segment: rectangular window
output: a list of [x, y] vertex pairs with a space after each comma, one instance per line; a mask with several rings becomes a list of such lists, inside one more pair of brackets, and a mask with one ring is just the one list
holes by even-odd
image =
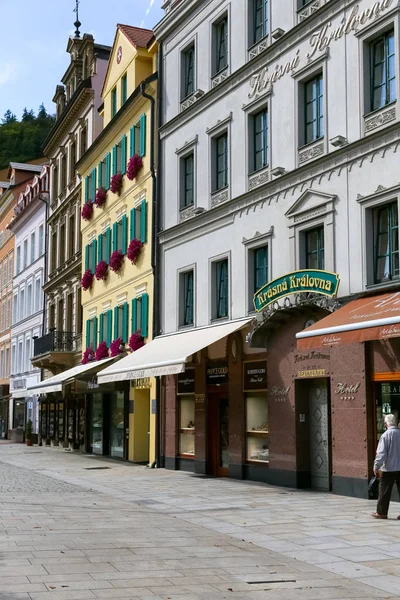
[[23, 342], [21, 341], [19, 341], [18, 346], [18, 371], [19, 373], [23, 373], [24, 371], [24, 361], [23, 346]]
[[253, 171], [256, 171], [265, 167], [268, 165], [268, 113], [266, 109], [265, 109], [252, 116], [253, 138]]
[[215, 172], [214, 179], [214, 192], [224, 188], [228, 185], [228, 137], [226, 132], [213, 140], [214, 146], [214, 157], [215, 163], [214, 168]]
[[111, 343], [112, 339], [112, 310], [109, 310], [100, 315], [99, 341], [100, 342], [106, 342], [107, 346], [109, 347]]
[[304, 84], [305, 121], [305, 145], [323, 137], [324, 133], [323, 114], [323, 81], [322, 72]]
[[56, 166], [54, 166], [53, 170], [52, 189], [52, 193], [53, 199], [52, 197], [53, 202], [57, 199], [58, 195], [58, 167]]
[[31, 370], [31, 340], [29, 337], [25, 342], [26, 357], [25, 362], [25, 369], [27, 372]]
[[125, 73], [121, 79], [121, 105], [122, 105], [126, 102], [127, 98], [127, 74]]
[[266, 36], [268, 35], [268, 0], [253, 0], [253, 44], [257, 43]]
[[20, 297], [19, 316], [19, 320], [20, 320], [24, 319], [25, 315], [25, 291], [23, 288], [20, 293]]
[[140, 296], [132, 299], [132, 304], [131, 327], [132, 333], [139, 331], [144, 338], [148, 337], [149, 317], [149, 297], [147, 293], [145, 293]]
[[75, 225], [75, 216], [76, 215], [72, 214], [69, 219], [69, 225], [68, 246], [68, 257], [70, 257], [74, 256], [75, 252], [75, 238], [76, 234]]
[[373, 111], [382, 107], [396, 100], [395, 51], [394, 32], [390, 31], [373, 41], [370, 45], [370, 66], [371, 96], [371, 110]]
[[181, 159], [181, 209], [185, 208], [194, 204], [194, 155], [193, 153]]
[[27, 287], [27, 315], [29, 315], [33, 313], [34, 312], [32, 302], [32, 284], [29, 284]]
[[35, 310], [38, 311], [40, 310], [41, 306], [41, 281], [40, 279], [36, 279], [35, 284]]
[[116, 155], [115, 153], [116, 159], [116, 165], [115, 170], [117, 173], [121, 173], [122, 171], [122, 145], [120, 141], [116, 146]]
[[305, 269], [313, 269], [324, 270], [325, 265], [324, 254], [324, 227], [320, 226], [309, 230], [305, 232]]
[[21, 269], [21, 248], [19, 245], [16, 250], [16, 273], [19, 274]]
[[70, 146], [69, 165], [69, 181], [73, 181], [75, 174], [76, 152], [76, 146], [75, 142], [76, 141], [72, 142]]
[[36, 247], [35, 246], [35, 232], [32, 232], [31, 235], [31, 262], [32, 264], [35, 260]]
[[23, 243], [23, 268], [25, 269], [28, 265], [28, 241], [26, 238]]
[[99, 166], [99, 187], [103, 187], [104, 189], [108, 189], [109, 185], [109, 176], [107, 172], [108, 170], [108, 161], [106, 156], [101, 162]]
[[213, 25], [213, 34], [214, 56], [213, 75], [215, 75], [227, 67], [228, 63], [228, 18], [226, 14], [223, 18]]
[[9, 297], [7, 303], [7, 322], [6, 327], [9, 328], [10, 328], [12, 323], [11, 320], [11, 309], [12, 301], [11, 297]]
[[8, 377], [9, 377], [10, 373], [10, 349], [8, 348], [6, 348], [5, 355], [5, 376]]
[[13, 297], [13, 322], [14, 324], [18, 322], [18, 296], [16, 293]]
[[44, 226], [42, 223], [39, 227], [39, 257], [42, 256], [42, 255], [44, 251]]
[[128, 340], [128, 303], [126, 302], [122, 305], [114, 308], [114, 339], [121, 338], [125, 344]]
[[0, 323], [1, 331], [4, 331], [5, 327], [6, 306], [6, 304], [7, 303], [3, 302], [1, 304], [1, 310]]
[[117, 111], [117, 89], [118, 88], [114, 87], [111, 92], [111, 116], [112, 118], [116, 115]]
[[13, 258], [12, 254], [9, 258], [8, 265], [8, 280], [10, 283], [13, 277]]
[[385, 205], [374, 210], [373, 215], [374, 219], [375, 245], [374, 253], [375, 259], [375, 283], [379, 283], [394, 279], [399, 277], [399, 241], [398, 218], [398, 206], [396, 201]]
[[257, 248], [252, 251], [253, 267], [253, 288], [252, 292], [255, 293], [268, 283], [269, 279], [268, 274], [268, 246], [263, 246], [258, 248]]
[[185, 326], [189, 325], [193, 325], [194, 321], [194, 274], [193, 270], [180, 274], [181, 286], [181, 322], [180, 324]]
[[87, 149], [87, 129], [85, 125], [81, 130], [80, 138], [81, 152], [81, 157], [84, 155]]
[[87, 333], [88, 341], [87, 346], [93, 348], [91, 349], [96, 349], [97, 345], [97, 317], [93, 317], [87, 321]]
[[228, 259], [224, 259], [214, 263], [214, 295], [215, 301], [214, 318], [224, 318], [229, 316], [229, 289], [228, 266]]
[[187, 97], [194, 93], [195, 89], [195, 48], [194, 43], [182, 53], [182, 69], [183, 73], [182, 82], [182, 99]]

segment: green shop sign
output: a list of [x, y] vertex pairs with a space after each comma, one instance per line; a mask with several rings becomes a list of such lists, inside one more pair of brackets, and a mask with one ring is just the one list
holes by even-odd
[[271, 303], [281, 298], [291, 294], [311, 292], [331, 297], [336, 296], [338, 289], [340, 280], [338, 274], [328, 272], [319, 270], [304, 270], [291, 273], [274, 280], [264, 286], [256, 292], [253, 300], [255, 309], [258, 313]]

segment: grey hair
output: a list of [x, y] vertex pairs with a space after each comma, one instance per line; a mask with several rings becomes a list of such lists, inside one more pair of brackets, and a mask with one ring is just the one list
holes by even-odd
[[398, 425], [397, 418], [392, 414], [387, 414], [386, 416], [385, 414], [384, 420], [387, 426], [389, 427], [393, 426], [397, 427]]

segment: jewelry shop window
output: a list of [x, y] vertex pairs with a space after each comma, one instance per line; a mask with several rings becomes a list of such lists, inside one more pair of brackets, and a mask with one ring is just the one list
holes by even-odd
[[259, 360], [244, 363], [243, 385], [246, 396], [246, 459], [250, 462], [268, 463], [269, 459], [269, 426], [268, 411], [267, 388], [267, 364], [265, 360]]
[[194, 393], [195, 389], [195, 373], [194, 369], [189, 369], [178, 375], [178, 388], [177, 386], [178, 404], [179, 434], [179, 455], [188, 458], [194, 458], [195, 452], [195, 397]]

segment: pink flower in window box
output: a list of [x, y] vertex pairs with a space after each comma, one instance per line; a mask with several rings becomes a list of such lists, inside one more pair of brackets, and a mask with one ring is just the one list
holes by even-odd
[[117, 250], [112, 253], [110, 258], [109, 265], [110, 269], [115, 272], [118, 273], [121, 268], [123, 263], [124, 257], [124, 256], [120, 250]]
[[143, 166], [143, 161], [141, 157], [137, 154], [134, 154], [129, 160], [127, 166], [127, 178], [131, 181], [135, 179], [142, 168]]
[[139, 240], [137, 239], [133, 239], [130, 243], [128, 248], [127, 255], [128, 258], [135, 266], [140, 255], [141, 251], [143, 247], [143, 243]]
[[108, 275], [108, 264], [103, 260], [96, 265], [95, 272], [95, 276], [97, 280], [101, 280], [105, 281], [107, 279]]
[[122, 339], [123, 338], [116, 338], [118, 339], [112, 341], [110, 345], [110, 356], [113, 357], [117, 356], [118, 354], [123, 352], [125, 348], [125, 345]]
[[82, 277], [81, 282], [82, 289], [86, 291], [92, 287], [93, 279], [94, 277], [92, 272], [90, 269], [86, 270]]
[[83, 206], [81, 212], [81, 218], [87, 221], [90, 221], [93, 215], [93, 204], [91, 200], [88, 200]]
[[144, 346], [144, 339], [140, 331], [137, 331], [131, 335], [129, 341], [129, 347], [132, 352], [134, 352]]
[[110, 185], [110, 189], [112, 193], [117, 194], [119, 194], [121, 190], [123, 181], [123, 177], [121, 173], [116, 173], [118, 174], [113, 175], [111, 179]]
[[95, 360], [95, 354], [92, 347], [90, 345], [84, 352], [81, 364], [86, 364]]
[[95, 355], [96, 360], [101, 360], [106, 358], [109, 356], [107, 344], [105, 341], [104, 341], [99, 344], [99, 345], [96, 350]]
[[97, 190], [94, 202], [98, 208], [103, 207], [107, 199], [107, 192], [105, 188], [101, 187]]

